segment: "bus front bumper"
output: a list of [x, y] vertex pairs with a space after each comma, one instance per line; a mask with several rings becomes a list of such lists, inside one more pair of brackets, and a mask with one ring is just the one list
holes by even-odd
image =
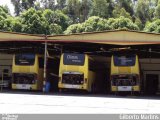
[[12, 89], [16, 89], [25, 90], [38, 90], [37, 87], [37, 85], [25, 84], [12, 84]]
[[134, 91], [137, 92], [135, 91], [139, 92], [140, 90], [140, 86], [124, 86], [120, 87], [116, 86], [112, 86], [111, 89], [112, 92], [121, 91]]
[[58, 84], [58, 87], [61, 88], [75, 89], [82, 89], [87, 90], [87, 85], [81, 85], [67, 84]]

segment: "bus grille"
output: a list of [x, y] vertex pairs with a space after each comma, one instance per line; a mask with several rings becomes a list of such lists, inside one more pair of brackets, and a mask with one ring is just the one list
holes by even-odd
[[138, 76], [136, 75], [121, 75], [123, 76], [119, 75], [115, 75], [111, 77], [113, 87], [114, 86], [134, 86], [138, 84]]
[[131, 81], [129, 80], [118, 80], [118, 86], [132, 86], [131, 83]]
[[26, 74], [16, 73], [14, 74], [13, 75], [13, 83], [16, 84], [35, 84], [36, 74]]
[[63, 74], [62, 77], [62, 83], [69, 84], [75, 84], [76, 85], [85, 83], [84, 82], [84, 74]]

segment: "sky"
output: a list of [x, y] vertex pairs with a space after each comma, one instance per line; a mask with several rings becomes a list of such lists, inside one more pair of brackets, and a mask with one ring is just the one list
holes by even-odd
[[0, 5], [7, 5], [9, 7], [11, 15], [14, 15], [14, 8], [12, 4], [11, 5], [11, 0], [0, 0]]

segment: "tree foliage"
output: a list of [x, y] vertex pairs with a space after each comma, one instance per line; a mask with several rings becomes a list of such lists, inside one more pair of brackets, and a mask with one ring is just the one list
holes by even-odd
[[158, 19], [150, 23], [148, 23], [144, 29], [145, 32], [149, 32], [160, 33], [160, 19]]
[[123, 29], [135, 30], [139, 30], [139, 27], [135, 24], [128, 18], [122, 17], [122, 16], [118, 18], [114, 19], [115, 18], [104, 19], [96, 16], [92, 16], [94, 17], [91, 17], [83, 23], [81, 24], [76, 24], [69, 26], [65, 32], [63, 33], [68, 34], [77, 33], [84, 32], [88, 32], [101, 31], [108, 30]]
[[83, 23], [81, 24], [76, 24], [69, 26], [65, 32], [63, 33], [68, 34], [75, 33], [86, 32], [101, 31], [105, 30], [109, 30], [110, 28], [108, 24], [107, 25], [107, 20], [96, 16], [93, 16], [91, 17]]
[[64, 14], [60, 11], [59, 10], [53, 11], [49, 9], [46, 9], [43, 13], [43, 15], [50, 25], [51, 24], [55, 24], [60, 25], [63, 31], [72, 23], [71, 19], [66, 15]]
[[118, 9], [119, 8], [113, 10], [113, 14], [114, 18], [120, 18], [118, 17], [122, 16], [126, 18], [132, 19], [131, 15], [130, 17], [130, 13], [128, 13], [124, 8]]
[[156, 6], [154, 16], [156, 19], [160, 19], [160, 1], [159, 4]]
[[139, 27], [134, 23], [133, 23], [131, 19], [123, 17], [122, 15], [121, 17], [120, 17], [116, 19], [111, 19], [111, 21], [112, 21], [114, 22], [110, 22], [110, 18], [109, 20], [108, 20], [110, 24], [112, 30], [113, 29], [122, 29], [135, 30], [139, 30]]
[[64, 9], [66, 5], [66, 0], [57, 0], [57, 8], [60, 10]]
[[55, 0], [41, 0], [42, 7], [45, 9], [48, 9], [55, 10], [56, 6], [55, 4]]
[[149, 6], [149, 1], [147, 0], [138, 0], [138, 2], [136, 6], [136, 13], [135, 14], [142, 22], [144, 25], [146, 22], [146, 21], [150, 20], [149, 9], [150, 9]]
[[82, 0], [81, 2], [80, 15], [80, 22], [83, 22], [88, 19], [89, 14], [91, 7], [91, 0]]
[[22, 19], [21, 22], [23, 26], [22, 28], [22, 32], [36, 34], [58, 34], [62, 33], [62, 29], [66, 27], [67, 27], [68, 24], [62, 21], [67, 21], [67, 18], [65, 18], [66, 16], [61, 13], [57, 12], [59, 11], [54, 12], [50, 10], [48, 10], [48, 9], [44, 11], [45, 12], [38, 10], [37, 12], [35, 9], [31, 8], [30, 9], [22, 14], [21, 19]]
[[100, 31], [107, 30], [122, 29], [139, 30], [151, 32], [159, 32], [159, 24], [160, 14], [160, 0], [11, 0], [12, 3], [15, 9], [15, 16], [11, 16], [7, 7], [0, 7], [0, 30], [16, 32], [22, 32], [36, 34], [57, 34], [66, 33], [64, 34], [77, 33], [85, 32]]
[[27, 10], [32, 7], [34, 8], [37, 7], [36, 4], [37, 6], [36, 1], [37, 0], [11, 0], [12, 5], [13, 4], [15, 11], [15, 15], [18, 16], [20, 15], [20, 13], [26, 10]]
[[68, 0], [67, 3], [66, 12], [71, 19], [72, 19], [73, 23], [79, 23], [80, 21], [80, 12], [81, 4], [80, 0]]
[[111, 10], [112, 11], [113, 10], [112, 1], [110, 0], [93, 0], [92, 2], [92, 6], [90, 16], [98, 16], [104, 18], [108, 18], [112, 16]]
[[11, 29], [11, 20], [12, 22], [11, 18], [10, 14], [9, 14], [7, 9], [5, 7], [1, 6], [0, 7], [0, 30], [7, 31], [11, 31], [12, 27]]
[[132, 16], [134, 12], [133, 9], [133, 4], [131, 0], [117, 0], [116, 4], [117, 2], [116, 7], [118, 7], [120, 10], [121, 8], [125, 9], [126, 13], [127, 12]]
[[21, 4], [21, 0], [11, 0], [11, 2], [14, 6], [15, 15], [18, 16], [19, 16], [21, 11], [22, 11]]
[[32, 8], [31, 7], [28, 11], [24, 12], [21, 16], [22, 21], [21, 21], [23, 25], [22, 33], [23, 32], [33, 34], [49, 34], [49, 25], [48, 25], [46, 20], [45, 17], [42, 16], [42, 12], [40, 11], [36, 11], [36, 10]]

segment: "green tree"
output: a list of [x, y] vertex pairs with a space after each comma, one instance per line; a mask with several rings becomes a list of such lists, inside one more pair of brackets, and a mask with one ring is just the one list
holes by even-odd
[[16, 17], [17, 16], [19, 16], [21, 11], [22, 11], [21, 0], [11, 0], [12, 5], [13, 4]]
[[4, 19], [7, 18], [7, 17], [9, 14], [7, 10], [2, 6], [0, 6], [0, 17], [1, 15]]
[[143, 26], [144, 27], [140, 19], [138, 18], [135, 19], [135, 24], [140, 28], [138, 29], [143, 30]]
[[42, 6], [41, 8], [41, 3], [39, 1], [35, 1], [34, 6], [35, 9], [38, 10], [43, 10]]
[[55, 10], [56, 7], [55, 0], [41, 0], [41, 3], [44, 9], [48, 9]]
[[132, 17], [133, 13], [134, 15], [133, 4], [131, 0], [116, 0], [116, 7], [118, 7], [118, 9], [123, 9], [121, 8], [125, 9], [126, 13], [127, 11]]
[[40, 9], [40, 2], [37, 1], [39, 0], [11, 0], [12, 5], [13, 4], [15, 12], [15, 15], [18, 16], [20, 15], [20, 13], [26, 10], [27, 10], [32, 7], [33, 8]]
[[70, 34], [74, 33], [87, 32], [100, 31], [109, 30], [122, 29], [135, 30], [139, 30], [139, 27], [134, 23], [133, 23], [131, 19], [123, 17], [123, 16], [120, 17], [115, 19], [113, 18], [109, 18], [108, 20], [101, 18], [97, 16], [93, 16], [89, 18], [88, 17], [88, 21], [87, 19], [84, 23], [79, 24], [75, 24], [68, 27], [66, 31], [63, 32], [66, 34]]
[[78, 23], [79, 24], [74, 24], [69, 26], [65, 32], [64, 30], [64, 34], [70, 34], [75, 33], [79, 33], [84, 31], [82, 27], [82, 24]]
[[98, 31], [109, 30], [110, 28], [108, 24], [107, 25], [107, 20], [99, 17], [97, 16], [93, 16], [89, 18], [87, 18], [89, 19], [85, 21], [82, 25], [83, 29], [84, 27], [84, 32], [89, 32]]
[[51, 24], [56, 24], [60, 26], [61, 26], [61, 27], [63, 31], [72, 23], [70, 18], [66, 15], [64, 14], [59, 10], [53, 11], [49, 9], [46, 9], [43, 13], [43, 15], [50, 25]]
[[22, 6], [22, 9], [27, 10], [32, 7], [34, 8], [34, 5], [36, 0], [22, 0], [22, 4], [21, 2]]
[[89, 19], [84, 22], [85, 23], [78, 24], [74, 24], [68, 27], [66, 31], [63, 32], [66, 34], [77, 33], [86, 32], [101, 31], [106, 30], [110, 30], [110, 28], [108, 24], [107, 25], [107, 20], [96, 16], [91, 16], [93, 17], [87, 18]]
[[91, 8], [91, 0], [82, 0], [81, 2], [80, 15], [80, 22], [83, 22], [88, 19], [90, 10]]
[[11, 28], [11, 21], [12, 17], [10, 15], [7, 8], [2, 6], [0, 6], [0, 30], [5, 31], [12, 31]]
[[22, 26], [21, 19], [18, 17], [13, 17], [11, 18], [10, 19], [11, 23], [10, 28], [11, 26], [11, 31], [14, 32], [22, 32]]
[[4, 5], [6, 6], [0, 6], [0, 10], [1, 8], [6, 14], [10, 15], [10, 11], [8, 7], [9, 6]]
[[66, 14], [72, 19], [73, 23], [79, 23], [80, 21], [80, 12], [81, 4], [80, 0], [68, 0], [67, 3], [66, 10]]
[[120, 18], [116, 18], [116, 19], [111, 18], [111, 21], [109, 18], [108, 23], [111, 27], [111, 29], [114, 29], [112, 30], [117, 29], [122, 29], [135, 30], [139, 30], [139, 27], [135, 24], [133, 23], [131, 19], [123, 17], [122, 15]]
[[113, 11], [112, 0], [93, 0], [92, 3], [91, 11], [90, 12], [90, 16], [98, 16], [104, 18], [108, 18], [112, 16], [111, 10], [112, 12], [112, 9]]
[[145, 32], [151, 32], [156, 33], [160, 33], [160, 19], [158, 19], [154, 21], [147, 24], [146, 25], [144, 29]]
[[156, 19], [160, 19], [160, 2], [156, 7], [155, 9], [154, 16]]
[[113, 11], [113, 17], [116, 18], [120, 18], [118, 17], [123, 16], [127, 18], [132, 19], [131, 15], [130, 17], [130, 13], [128, 13], [124, 8], [118, 9], [120, 8], [115, 8]]
[[26, 11], [22, 13], [21, 18], [22, 19], [21, 22], [23, 27], [22, 28], [22, 32], [26, 33], [35, 34], [50, 34], [50, 32], [49, 25], [45, 18], [44, 16], [43, 18], [42, 11], [36, 11], [35, 9], [31, 8]]
[[149, 1], [147, 0], [138, 0], [138, 2], [136, 6], [136, 14], [135, 12], [136, 17], [140, 19], [143, 25], [144, 26], [147, 20], [148, 21], [149, 20], [150, 22], [150, 17], [149, 12], [150, 14], [149, 9], [150, 9], [149, 6]]
[[19, 18], [18, 17], [14, 17], [8, 16], [10, 17], [6, 17], [8, 18], [3, 21], [4, 24], [3, 29], [4, 31], [17, 32], [22, 32], [22, 25]]
[[66, 5], [66, 0], [57, 0], [57, 6], [59, 10], [65, 9], [64, 8]]
[[62, 28], [60, 25], [56, 24], [50, 24], [50, 28], [49, 26], [50, 30], [50, 34], [53, 35], [58, 34], [62, 34], [63, 33]]
[[54, 34], [58, 34], [62, 33], [62, 29], [63, 29], [60, 25], [64, 24], [63, 28], [64, 27], [66, 27], [65, 24], [65, 22], [63, 24], [63, 21], [67, 21], [65, 18], [66, 16], [60, 12], [59, 11], [53, 12], [52, 10], [48, 10], [48, 9], [44, 11], [42, 10], [37, 10], [33, 8], [28, 9], [27, 11], [23, 12], [21, 16], [20, 15], [22, 26], [22, 32], [26, 33], [35, 34], [49, 34], [47, 35]]

